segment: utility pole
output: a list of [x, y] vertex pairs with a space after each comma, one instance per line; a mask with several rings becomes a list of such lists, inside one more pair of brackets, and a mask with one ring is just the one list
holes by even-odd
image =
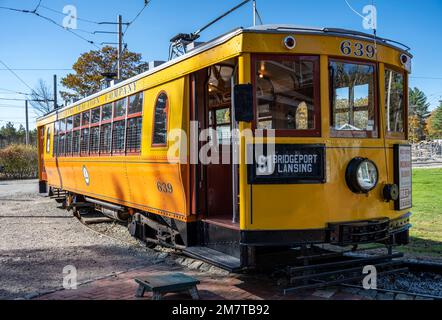
[[117, 79], [120, 80], [121, 80], [122, 74], [122, 53], [123, 47], [122, 49], [123, 43], [122, 23], [122, 15], [118, 15], [118, 24], [117, 22], [118, 28], [118, 44], [117, 63]]
[[57, 75], [54, 74], [54, 80], [53, 87], [54, 85], [53, 89], [54, 91], [53, 95], [54, 94], [53, 98], [54, 106], [54, 110], [58, 109], [57, 92]]
[[26, 126], [26, 132], [25, 137], [26, 141], [26, 145], [29, 145], [29, 126], [28, 109], [28, 100], [26, 100], [25, 103], [25, 110]]

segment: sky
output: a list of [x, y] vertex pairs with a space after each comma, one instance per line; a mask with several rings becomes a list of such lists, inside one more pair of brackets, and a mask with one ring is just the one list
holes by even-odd
[[[117, 15], [122, 13], [124, 22], [132, 21], [144, 4], [144, 0], [42, 0], [37, 13], [50, 18], [61, 24], [65, 16], [61, 13], [66, 5], [73, 5], [77, 8], [78, 22], [76, 33], [85, 39], [83, 40], [51, 22], [32, 14], [11, 11], [0, 8], [0, 60], [13, 70], [22, 81], [0, 64], [0, 126], [11, 120], [17, 127], [25, 122], [24, 101], [4, 99], [21, 99], [25, 97], [14, 92], [30, 93], [30, 88], [35, 88], [40, 78], [52, 86], [53, 74], [57, 74], [59, 79], [68, 73], [80, 54], [96, 48], [85, 40], [93, 41], [99, 46], [104, 42], [116, 42], [116, 34], [93, 34], [94, 31], [116, 31], [116, 25], [99, 25], [95, 22], [113, 22], [117, 20]], [[378, 35], [404, 43], [412, 48], [413, 60], [413, 73], [410, 80], [410, 86], [419, 88], [425, 92], [432, 108], [437, 107], [442, 99], [442, 25], [440, 18], [442, 11], [442, 0], [346, 0], [360, 14], [364, 6], [374, 4], [378, 14]], [[129, 50], [143, 54], [143, 61], [164, 60], [168, 58], [169, 39], [181, 32], [189, 33], [197, 30], [211, 20], [237, 4], [241, 0], [152, 0], [148, 6], [130, 27], [125, 35], [124, 42], [128, 44]], [[308, 26], [344, 28], [366, 32], [362, 25], [362, 18], [349, 8], [345, 0], [258, 0], [257, 5], [264, 24], [294, 24]], [[203, 33], [201, 40], [205, 41], [238, 27], [248, 27], [253, 24], [251, 2], [235, 12]], [[33, 10], [41, 0], [0, 0], [0, 6], [20, 9]], [[35, 128], [36, 112], [30, 110], [30, 127]]]

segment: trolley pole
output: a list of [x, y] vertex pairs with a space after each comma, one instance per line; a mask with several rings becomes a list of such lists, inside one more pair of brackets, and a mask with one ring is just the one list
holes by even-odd
[[26, 129], [25, 140], [26, 145], [29, 145], [29, 126], [28, 109], [28, 100], [26, 100], [25, 103], [25, 111], [26, 125]]
[[122, 15], [118, 15], [118, 24], [117, 22], [118, 28], [118, 44], [117, 63], [117, 79], [120, 80], [121, 80], [122, 74], [122, 52], [123, 42], [122, 23]]
[[255, 28], [256, 24], [256, 11], [257, 13], [256, 4], [256, 0], [254, 0], [253, 3], [253, 25]]

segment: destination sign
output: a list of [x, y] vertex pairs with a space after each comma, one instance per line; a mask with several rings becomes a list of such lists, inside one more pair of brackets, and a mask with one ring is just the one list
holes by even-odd
[[249, 156], [253, 154], [253, 158], [248, 167], [248, 180], [249, 184], [304, 184], [325, 183], [325, 145], [279, 144], [275, 144], [274, 148], [266, 146], [261, 150], [254, 145], [248, 145]]
[[399, 187], [399, 192], [400, 192], [398, 201], [396, 201], [396, 210], [400, 210], [398, 211], [409, 209], [412, 207], [412, 153], [410, 145], [396, 145], [395, 148], [395, 177], [396, 183]]

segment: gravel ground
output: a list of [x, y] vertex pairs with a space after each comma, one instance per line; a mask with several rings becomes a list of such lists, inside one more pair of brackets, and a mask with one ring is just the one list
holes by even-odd
[[157, 263], [161, 263], [164, 259], [164, 255], [159, 258], [158, 253], [134, 243], [122, 226], [107, 225], [99, 228], [111, 228], [121, 237], [127, 237], [127, 243], [102, 236], [88, 229], [73, 218], [71, 213], [58, 208], [53, 200], [39, 196], [36, 192], [37, 181], [26, 181], [22, 182], [9, 181], [0, 183], [0, 299], [7, 299], [24, 298], [40, 293], [62, 288], [63, 282], [63, 267], [70, 265], [76, 266], [79, 284], [115, 273], [123, 272], [132, 269]]
[[440, 275], [429, 273], [406, 273], [404, 274], [400, 274], [382, 277], [380, 278], [378, 283], [378, 287], [383, 289], [392, 290], [405, 291], [411, 293], [440, 296], [442, 297], [442, 275]]

